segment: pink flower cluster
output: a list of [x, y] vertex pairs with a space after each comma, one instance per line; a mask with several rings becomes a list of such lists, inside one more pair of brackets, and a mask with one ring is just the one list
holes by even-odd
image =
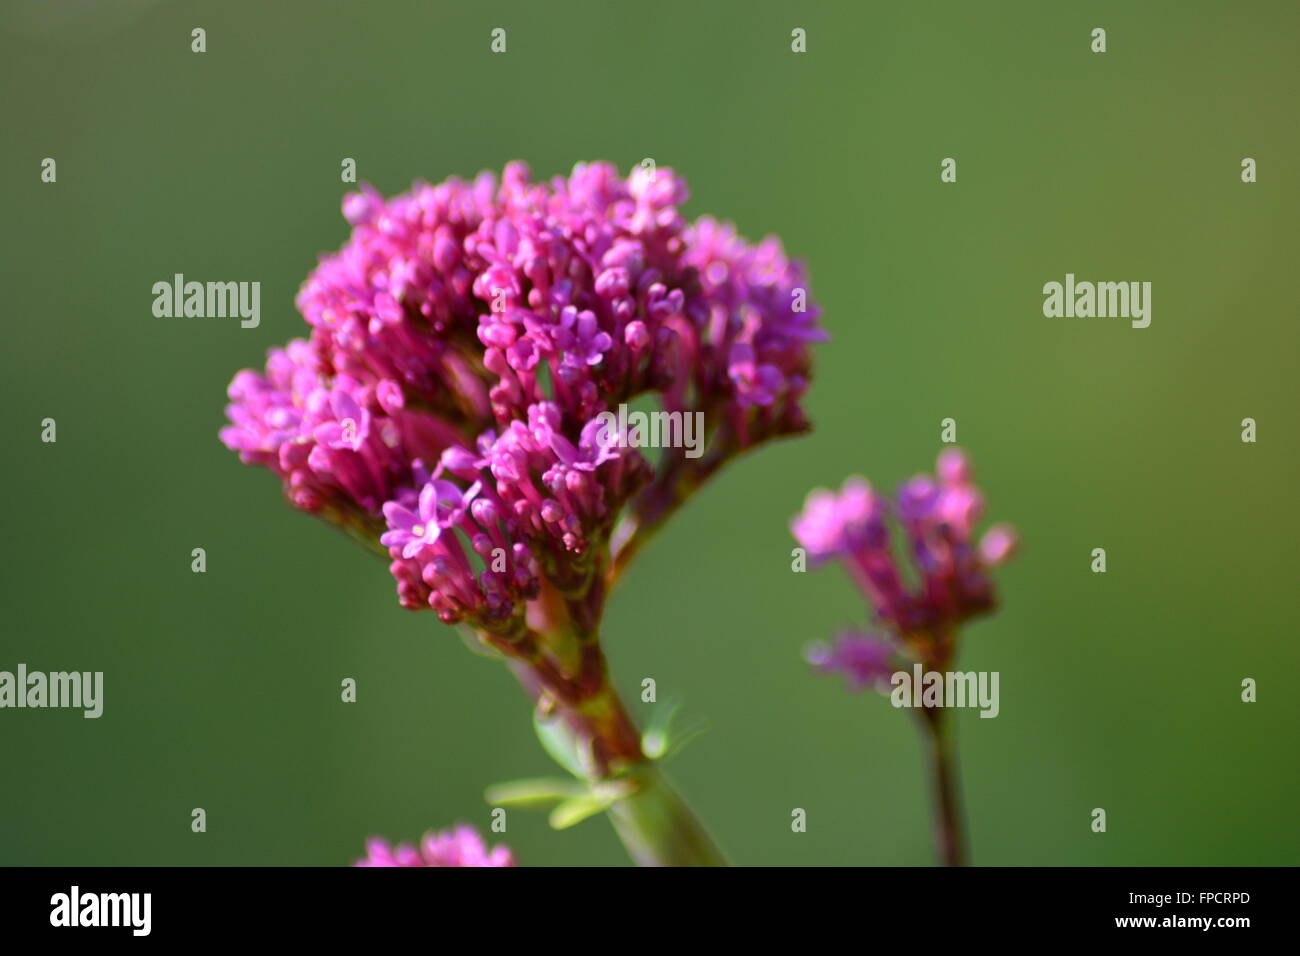
[[[637, 169], [625, 180], [608, 163], [579, 164], [570, 176], [534, 183], [525, 164], [513, 163], [498, 180], [486, 172], [472, 182], [416, 183], [409, 193], [386, 199], [368, 186], [343, 201], [352, 236], [339, 252], [323, 257], [296, 298], [311, 335], [271, 352], [264, 372], [245, 370], [233, 379], [222, 440], [246, 462], [271, 468], [295, 506], [320, 515], [389, 550], [400, 599], [407, 608], [432, 607], [447, 622], [465, 621], [498, 634], [516, 630], [541, 576], [570, 596], [592, 588], [617, 514], [653, 494], [655, 503], [678, 500], [729, 457], [759, 442], [807, 428], [799, 400], [808, 386], [811, 343], [824, 337], [800, 267], [786, 259], [775, 238], [753, 246], [713, 219], [687, 223], [676, 208], [687, 199], [686, 183], [670, 169]], [[599, 414], [644, 393], [655, 393], [664, 412], [703, 412], [709, 451], [696, 462], [669, 448], [654, 469], [638, 451], [598, 440]]]
[[481, 836], [470, 826], [462, 824], [445, 831], [428, 833], [417, 846], [406, 844], [392, 846], [382, 839], [372, 838], [366, 842], [367, 856], [354, 864], [358, 867], [512, 867], [516, 864], [509, 847], [499, 845], [489, 850]]
[[[891, 503], [861, 478], [848, 478], [839, 493], [818, 488], [808, 495], [803, 511], [792, 520], [791, 531], [813, 561], [842, 560], [890, 635], [845, 632], [831, 646], [815, 645], [807, 654], [818, 669], [845, 673], [854, 689], [877, 684], [893, 670], [898, 651], [937, 643], [946, 648], [962, 621], [993, 610], [995, 599], [989, 570], [1007, 560], [1016, 548], [1017, 537], [1010, 525], [992, 525], [976, 543], [975, 528], [983, 513], [983, 497], [973, 483], [970, 461], [961, 449], [949, 446], [938, 456], [936, 476], [919, 475], [905, 482]], [[906, 575], [900, 568], [890, 529], [891, 521], [901, 527], [911, 567]]]

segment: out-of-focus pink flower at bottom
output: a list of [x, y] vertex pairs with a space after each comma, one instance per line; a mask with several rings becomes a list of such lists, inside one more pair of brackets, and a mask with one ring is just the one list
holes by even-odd
[[510, 849], [502, 844], [490, 849], [473, 827], [462, 824], [448, 830], [427, 833], [417, 846], [402, 843], [394, 846], [379, 838], [370, 838], [366, 844], [367, 856], [353, 864], [360, 867], [511, 867], [516, 865]]

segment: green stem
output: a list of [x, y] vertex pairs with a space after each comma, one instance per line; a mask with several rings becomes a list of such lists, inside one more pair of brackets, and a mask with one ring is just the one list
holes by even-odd
[[648, 762], [629, 770], [623, 777], [636, 783], [635, 791], [611, 805], [607, 812], [616, 831], [635, 863], [640, 866], [727, 866], [728, 861], [682, 798], [675, 792], [654, 763]]
[[641, 737], [608, 678], [598, 644], [589, 644], [589, 674], [596, 682], [578, 699], [560, 693], [558, 681], [543, 679], [536, 664], [512, 661], [511, 668], [534, 699], [546, 692], [558, 727], [572, 743], [567, 749], [576, 753], [589, 752], [592, 758], [585, 767], [565, 766], [594, 784], [616, 782], [629, 790], [605, 809], [616, 831], [634, 861], [638, 866], [726, 866], [727, 860], [682, 798], [673, 790], [654, 761], [647, 758], [641, 746]]
[[936, 840], [941, 861], [946, 866], [965, 866], [965, 852], [954, 740], [952, 731], [953, 721], [942, 708], [926, 708], [923, 712], [927, 730], [934, 795]]

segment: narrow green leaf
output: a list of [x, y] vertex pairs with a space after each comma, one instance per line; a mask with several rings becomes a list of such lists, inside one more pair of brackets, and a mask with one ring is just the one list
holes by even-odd
[[495, 784], [488, 787], [485, 793], [485, 800], [492, 806], [540, 807], [559, 802], [587, 791], [582, 784], [567, 780], [551, 778], [529, 778]]
[[563, 719], [558, 717], [545, 717], [535, 710], [534, 715], [534, 726], [538, 737], [544, 749], [558, 764], [579, 779], [588, 778], [587, 768], [591, 762], [586, 745], [575, 737]]
[[549, 815], [550, 826], [557, 830], [567, 829], [604, 810], [615, 801], [610, 796], [588, 793], [583, 795], [570, 798], [559, 805]]
[[648, 725], [642, 736], [642, 750], [651, 760], [661, 758], [669, 751], [670, 745], [672, 724], [681, 704], [675, 701], [666, 701], [655, 708]]

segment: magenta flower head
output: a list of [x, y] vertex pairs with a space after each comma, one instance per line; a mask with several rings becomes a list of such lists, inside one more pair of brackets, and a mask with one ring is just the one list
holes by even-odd
[[870, 688], [889, 694], [895, 706], [916, 707], [931, 745], [939, 848], [944, 862], [958, 865], [964, 859], [953, 744], [944, 708], [966, 698], [943, 699], [941, 691], [958, 677], [976, 679], [978, 675], [944, 675], [956, 659], [958, 630], [963, 622], [995, 609], [995, 597], [990, 571], [1013, 555], [1018, 539], [1010, 525], [994, 525], [976, 541], [976, 528], [984, 508], [967, 455], [956, 447], [947, 447], [939, 454], [935, 476], [919, 475], [903, 483], [892, 500], [877, 493], [863, 478], [849, 478], [839, 492], [817, 489], [808, 495], [803, 511], [792, 519], [791, 532], [813, 562], [842, 561], [859, 586], [875, 617], [873, 632], [850, 631], [839, 634], [831, 644], [811, 644], [804, 656], [817, 672], [842, 675], [852, 692]]
[[[792, 520], [792, 533], [814, 561], [841, 560], [857, 582], [880, 620], [901, 638], [946, 638], [966, 619], [989, 612], [995, 604], [989, 569], [1008, 560], [1017, 545], [1015, 531], [1006, 525], [995, 525], [975, 544], [973, 532], [983, 510], [983, 498], [973, 484], [971, 468], [965, 452], [950, 446], [939, 455], [936, 476], [919, 475], [904, 483], [892, 502], [882, 497], [862, 478], [849, 478], [839, 493], [819, 489], [809, 494], [803, 511]], [[890, 530], [891, 521], [902, 532], [903, 546], [911, 566], [906, 574], [900, 569]]]
[[367, 856], [353, 864], [358, 867], [514, 867], [516, 863], [508, 847], [501, 845], [489, 849], [482, 838], [473, 827], [462, 824], [448, 830], [427, 833], [417, 846], [406, 844], [391, 846], [383, 839], [373, 838], [366, 842]]
[[[388, 199], [367, 186], [343, 201], [352, 236], [339, 252], [323, 257], [297, 296], [312, 335], [271, 353], [265, 372], [243, 371], [232, 382], [223, 441], [247, 462], [272, 469], [295, 507], [319, 514], [390, 554], [401, 601], [513, 640], [523, 630], [525, 606], [546, 583], [568, 594], [587, 594], [610, 569], [603, 554], [621, 514], [619, 566], [686, 496], [738, 451], [808, 428], [799, 402], [809, 382], [810, 344], [824, 338], [801, 268], [787, 259], [775, 238], [751, 246], [730, 227], [707, 218], [689, 224], [677, 210], [688, 194], [685, 182], [670, 169], [637, 169], [625, 180], [607, 163], [579, 164], [568, 177], [533, 182], [525, 164], [512, 163], [498, 180], [485, 172], [472, 182], [416, 183], [410, 192]], [[609, 453], [593, 437], [603, 414], [644, 393], [656, 394], [664, 415], [702, 415], [705, 452], [691, 458], [670, 447], [654, 469], [634, 446]]]
[[[670, 168], [638, 168], [625, 178], [606, 163], [578, 163], [569, 175], [535, 181], [524, 163], [510, 163], [501, 174], [416, 184], [406, 193], [386, 198], [367, 185], [342, 203], [352, 234], [337, 252], [323, 256], [296, 296], [309, 336], [271, 351], [264, 371], [242, 370], [231, 383], [222, 441], [247, 463], [270, 469], [294, 506], [330, 521], [387, 559], [401, 605], [470, 629], [477, 640], [502, 654], [547, 711], [569, 719], [586, 763], [598, 777], [645, 761], [638, 735], [611, 692], [597, 636], [605, 598], [643, 544], [688, 497], [733, 457], [760, 444], [809, 429], [801, 404], [811, 378], [811, 346], [825, 337], [801, 266], [787, 258], [778, 239], [749, 243], [730, 225], [707, 217], [689, 223], [678, 210], [688, 197], [686, 182]], [[628, 422], [642, 418], [611, 436], [608, 421]]]
[[842, 674], [850, 691], [856, 693], [870, 687], [882, 691], [888, 687], [891, 675], [898, 670], [900, 655], [894, 643], [884, 636], [851, 630], [847, 630], [838, 634], [830, 644], [817, 643], [810, 645], [805, 652], [806, 660], [819, 672]]

